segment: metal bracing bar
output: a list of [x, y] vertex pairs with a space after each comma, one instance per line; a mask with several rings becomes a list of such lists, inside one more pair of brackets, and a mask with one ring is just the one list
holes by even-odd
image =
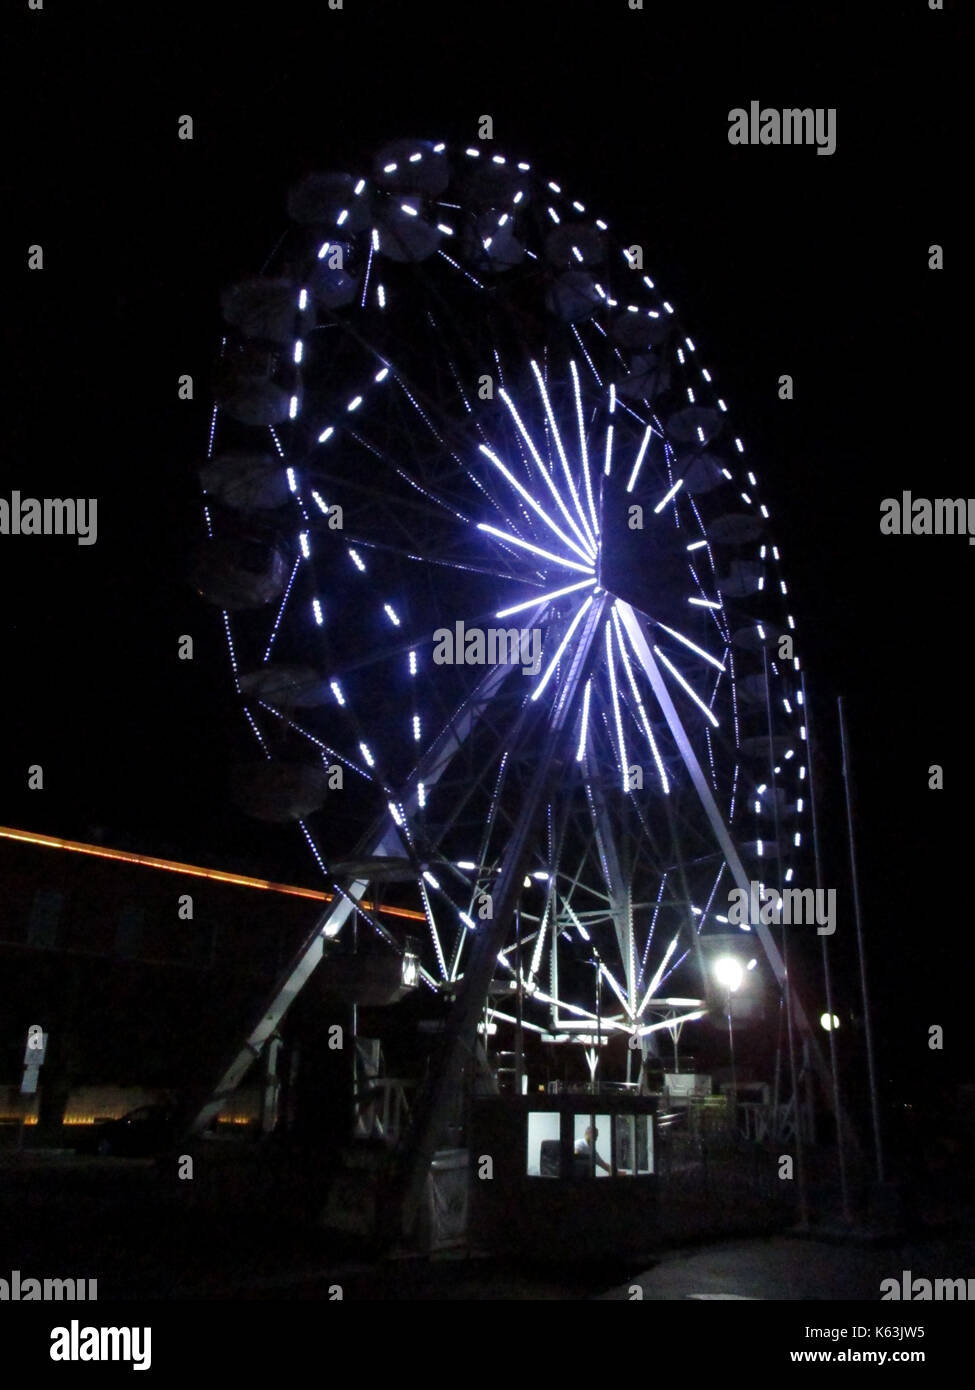
[[[749, 898], [749, 882], [737, 851], [655, 660], [636, 612], [629, 604], [619, 601], [618, 611], [652, 687], [738, 888]], [[804, 1008], [792, 982], [788, 980], [781, 954], [766, 924], [752, 923], [781, 989], [791, 991], [796, 1020], [800, 1029], [809, 1041], [810, 1055], [827, 1097], [832, 1096], [832, 1083], [829, 1070]]]
[[589, 801], [595, 834], [600, 853], [598, 857], [608, 876], [608, 887], [612, 918], [621, 959], [624, 964], [628, 1006], [632, 1013], [635, 1009], [635, 991], [633, 937], [633, 923], [631, 907], [631, 890], [624, 877], [602, 787], [594, 779], [589, 788]]
[[[260, 1055], [265, 1043], [278, 1027], [286, 1013], [322, 958], [325, 939], [336, 936], [367, 889], [366, 880], [356, 880], [346, 890], [346, 895], [337, 895], [326, 911], [318, 918], [309, 935], [279, 979], [265, 1008], [201, 1105], [195, 1110], [188, 1132], [200, 1134], [220, 1111], [228, 1097], [240, 1083], [254, 1059]], [[459, 713], [431, 746], [418, 771], [416, 780], [434, 785], [466, 740], [484, 707], [490, 704], [498, 688], [512, 668], [500, 663], [488, 671]], [[390, 813], [386, 811], [375, 827], [362, 838], [354, 854], [357, 858], [402, 853], [402, 839]], [[409, 807], [415, 797], [415, 791], [404, 803]]]

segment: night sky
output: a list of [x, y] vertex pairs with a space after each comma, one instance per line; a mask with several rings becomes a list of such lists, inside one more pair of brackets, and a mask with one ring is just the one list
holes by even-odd
[[[346, 0], [344, 9], [284, 3], [260, 12], [236, 5], [93, 3], [70, 8], [49, 2], [14, 18], [22, 56], [5, 178], [6, 431], [0, 495], [98, 497], [98, 544], [82, 548], [72, 538], [0, 537], [5, 736], [0, 744], [0, 823], [313, 884], [315, 870], [296, 833], [251, 824], [229, 805], [227, 771], [244, 742], [218, 616], [196, 597], [186, 577], [189, 550], [203, 535], [197, 472], [207, 449], [209, 372], [220, 339], [219, 290], [258, 270], [286, 225], [285, 192], [305, 171], [364, 168], [378, 144], [401, 135], [472, 141], [481, 113], [494, 116], [496, 148], [551, 172], [647, 252], [647, 268], [693, 330], [757, 469], [790, 582], [818, 749], [826, 883], [840, 890], [836, 990], [846, 1010], [857, 1010], [835, 696], [845, 694], [852, 746], [862, 896], [883, 1069], [906, 1091], [971, 1074], [965, 1016], [972, 960], [969, 900], [972, 748], [969, 664], [974, 552], [963, 537], [881, 536], [880, 501], [891, 496], [963, 497], [975, 491], [960, 421], [963, 347], [957, 325], [960, 93], [948, 76], [959, 43], [957, 15], [914, 4], [659, 4], [634, 14], [623, 0], [475, 4]], [[837, 108], [837, 151], [730, 146], [727, 112], [749, 104]], [[945, 1053], [927, 1051], [927, 1026], [945, 1026]], [[29, 763], [44, 765], [45, 790], [27, 791]], [[177, 661], [177, 638], [194, 635], [196, 660]], [[44, 245], [44, 271], [26, 270], [30, 244]], [[177, 400], [177, 378], [190, 372], [197, 399]], [[945, 790], [928, 790], [928, 766], [944, 765]], [[944, 244], [945, 270], [928, 270], [930, 244]], [[778, 377], [794, 376], [795, 400], [778, 400]], [[180, 115], [193, 115], [194, 140], [176, 139]]]

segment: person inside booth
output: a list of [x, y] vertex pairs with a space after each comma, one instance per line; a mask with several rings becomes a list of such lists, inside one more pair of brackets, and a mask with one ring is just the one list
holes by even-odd
[[[599, 1154], [595, 1144], [598, 1139], [598, 1130], [591, 1126], [586, 1128], [584, 1136], [576, 1141], [574, 1147], [574, 1157], [585, 1160], [585, 1171], [587, 1175], [592, 1173], [592, 1160], [595, 1165], [607, 1173], [611, 1173], [611, 1167]], [[577, 1168], [582, 1171], [583, 1164], [576, 1164]]]

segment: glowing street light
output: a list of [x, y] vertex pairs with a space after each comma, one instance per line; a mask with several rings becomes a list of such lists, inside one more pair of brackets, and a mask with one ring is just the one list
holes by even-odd
[[744, 972], [740, 963], [735, 957], [725, 956], [719, 958], [714, 964], [714, 974], [718, 983], [730, 993], [737, 991], [741, 984], [744, 977]]
[[840, 1025], [840, 1021], [837, 1015], [824, 1012], [820, 1018], [821, 1027], [827, 1032], [838, 1029]]

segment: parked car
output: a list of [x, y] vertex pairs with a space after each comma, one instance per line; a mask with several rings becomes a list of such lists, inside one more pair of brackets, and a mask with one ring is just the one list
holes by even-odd
[[76, 1147], [79, 1152], [93, 1153], [102, 1156], [149, 1156], [159, 1152], [176, 1138], [176, 1113], [172, 1107], [157, 1104], [142, 1106], [119, 1118], [95, 1124], [78, 1140]]

